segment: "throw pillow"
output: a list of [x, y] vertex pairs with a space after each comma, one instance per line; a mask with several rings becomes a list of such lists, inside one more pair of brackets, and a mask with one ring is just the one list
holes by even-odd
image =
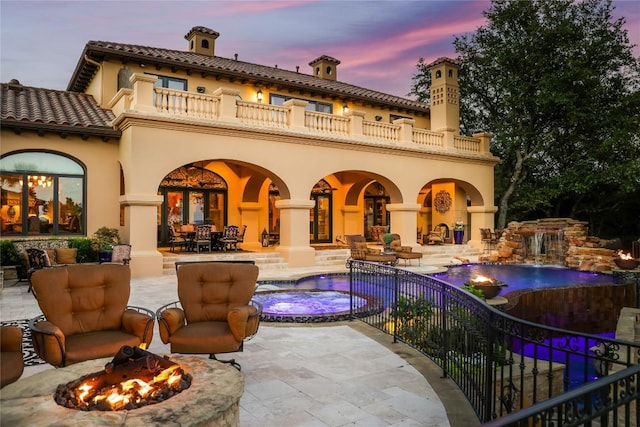
[[55, 251], [56, 260], [57, 264], [76, 264], [76, 258], [77, 248], [56, 248]]
[[56, 264], [55, 254], [55, 250], [53, 249], [45, 249], [45, 251], [48, 257], [50, 266]]

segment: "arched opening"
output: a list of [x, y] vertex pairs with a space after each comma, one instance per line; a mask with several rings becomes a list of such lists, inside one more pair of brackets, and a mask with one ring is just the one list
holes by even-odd
[[169, 242], [169, 226], [175, 227], [188, 224], [198, 225], [203, 224], [215, 225], [216, 229], [222, 229], [227, 222], [228, 204], [228, 190], [226, 181], [218, 174], [206, 168], [206, 162], [197, 162], [177, 168], [166, 175], [159, 185], [158, 192], [163, 198], [163, 203], [158, 209], [158, 244], [165, 244]]

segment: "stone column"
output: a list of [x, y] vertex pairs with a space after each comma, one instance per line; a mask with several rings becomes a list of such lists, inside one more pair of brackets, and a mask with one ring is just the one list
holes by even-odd
[[353, 205], [346, 205], [342, 209], [344, 220], [343, 234], [346, 235], [359, 234], [364, 235], [363, 224], [363, 213], [361, 208], [357, 206]]
[[301, 100], [297, 99], [290, 99], [282, 105], [290, 109], [290, 113], [289, 117], [290, 121], [288, 124], [291, 130], [306, 130], [305, 121], [305, 109], [308, 104], [308, 101]]
[[470, 206], [466, 208], [471, 217], [469, 228], [470, 235], [467, 243], [481, 250], [483, 249], [481, 241], [481, 237], [480, 228], [488, 228], [493, 229], [495, 226], [495, 214], [498, 210], [498, 206]]
[[313, 266], [315, 263], [315, 250], [309, 245], [309, 210], [314, 207], [314, 201], [306, 199], [284, 199], [276, 201], [276, 206], [280, 211], [280, 245], [277, 250], [287, 262], [289, 267], [302, 267]]
[[236, 97], [240, 95], [240, 92], [238, 90], [221, 87], [217, 89], [212, 93], [219, 98], [218, 111], [218, 119], [226, 121], [238, 121], [237, 114]]
[[129, 78], [132, 84], [133, 90], [131, 105], [131, 109], [139, 111], [155, 111], [155, 108], [153, 104], [154, 84], [158, 78], [158, 76], [140, 73], [135, 73]]
[[363, 136], [363, 123], [365, 115], [364, 111], [351, 110], [344, 114], [344, 116], [350, 119], [349, 126], [349, 131], [351, 136]]
[[260, 237], [262, 230], [259, 225], [260, 223], [260, 214], [262, 210], [262, 206], [258, 203], [252, 202], [244, 202], [240, 204], [239, 208], [241, 215], [241, 225], [247, 225], [247, 229], [244, 238], [244, 242], [240, 244], [242, 248], [249, 250], [255, 250], [261, 247]]
[[[163, 275], [163, 262], [162, 255], [157, 249], [157, 207], [162, 204], [162, 196], [143, 194], [127, 194], [120, 197], [120, 203], [124, 208], [124, 228], [122, 238], [125, 242], [131, 244], [132, 248], [130, 265], [132, 277], [159, 276]], [[133, 223], [136, 227], [130, 227]]]
[[393, 124], [400, 125], [399, 140], [398, 142], [404, 144], [411, 143], [413, 140], [413, 127], [416, 122], [412, 119], [403, 118], [399, 119], [393, 120]]
[[416, 241], [417, 219], [417, 214], [420, 210], [420, 205], [416, 203], [392, 203], [386, 205], [386, 209], [390, 212], [390, 232], [395, 233], [400, 235], [403, 246], [419, 247], [420, 246]]

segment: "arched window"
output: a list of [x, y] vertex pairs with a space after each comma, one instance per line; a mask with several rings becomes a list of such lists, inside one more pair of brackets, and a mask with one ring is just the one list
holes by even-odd
[[33, 151], [24, 151], [6, 155], [1, 158], [0, 166], [1, 194], [0, 217], [2, 225], [2, 234], [6, 236], [83, 234], [85, 221], [85, 168], [81, 163], [64, 155], [51, 152]]

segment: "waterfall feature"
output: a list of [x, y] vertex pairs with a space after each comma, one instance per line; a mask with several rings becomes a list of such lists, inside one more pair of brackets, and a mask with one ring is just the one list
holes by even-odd
[[562, 230], [547, 230], [537, 229], [532, 232], [522, 235], [523, 243], [523, 257], [525, 262], [532, 262], [536, 264], [541, 264], [564, 265], [564, 255], [565, 251], [564, 244], [564, 235]]
[[543, 252], [544, 232], [540, 230], [535, 230], [533, 238], [531, 243], [532, 247], [532, 252], [534, 259], [535, 264], [541, 264], [541, 256]]

